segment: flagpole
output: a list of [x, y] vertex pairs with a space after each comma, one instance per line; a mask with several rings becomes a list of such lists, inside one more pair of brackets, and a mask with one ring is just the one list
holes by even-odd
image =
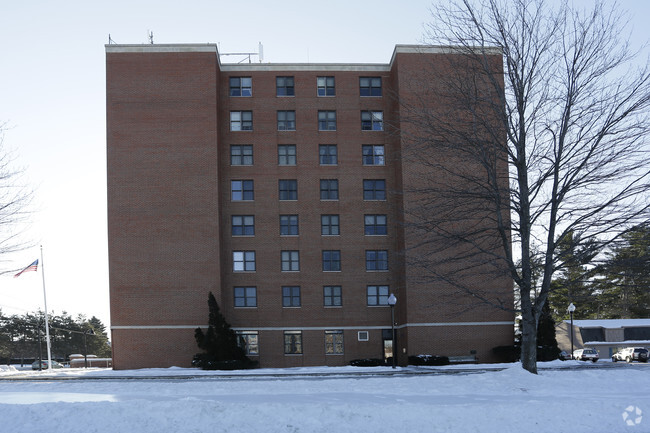
[[46, 342], [47, 342], [48, 366], [48, 370], [52, 369], [51, 349], [50, 342], [49, 325], [47, 303], [45, 285], [44, 260], [43, 259], [43, 248], [41, 244], [41, 266], [42, 280], [44, 301], [45, 313]]

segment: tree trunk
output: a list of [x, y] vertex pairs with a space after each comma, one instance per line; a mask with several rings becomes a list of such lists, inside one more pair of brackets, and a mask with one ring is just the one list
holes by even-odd
[[534, 315], [530, 309], [522, 310], [522, 319], [521, 324], [522, 328], [521, 345], [521, 357], [522, 367], [526, 370], [537, 375], [537, 351], [536, 336], [537, 332], [536, 321]]

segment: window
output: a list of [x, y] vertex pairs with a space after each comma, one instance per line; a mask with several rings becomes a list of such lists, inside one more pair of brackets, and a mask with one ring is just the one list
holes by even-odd
[[335, 79], [331, 75], [327, 77], [317, 77], [317, 92], [318, 96], [335, 96]]
[[387, 285], [381, 285], [377, 286], [373, 285], [371, 286], [367, 286], [367, 305], [370, 306], [388, 305], [389, 289]]
[[358, 331], [358, 341], [369, 341], [369, 332], [367, 331]]
[[382, 96], [382, 84], [381, 77], [360, 77], [360, 96]]
[[299, 230], [298, 215], [280, 215], [280, 235], [299, 235]]
[[339, 215], [321, 215], [321, 234], [325, 236], [336, 236], [340, 235], [339, 224]]
[[235, 166], [238, 165], [253, 165], [253, 145], [231, 145], [230, 149], [231, 161], [231, 165]]
[[255, 231], [254, 224], [254, 215], [232, 215], [231, 220], [232, 236], [253, 236]]
[[383, 111], [361, 111], [361, 130], [382, 131], [383, 129]]
[[318, 123], [319, 131], [336, 131], [336, 111], [318, 111]]
[[337, 307], [342, 306], [342, 293], [341, 286], [323, 286], [324, 306], [327, 307]]
[[299, 251], [281, 251], [281, 269], [283, 272], [300, 271], [299, 256]]
[[257, 307], [256, 287], [234, 287], [234, 307]]
[[388, 255], [387, 250], [366, 250], [366, 271], [381, 271], [388, 270]]
[[338, 179], [320, 179], [320, 200], [338, 200], [339, 196], [338, 195]]
[[248, 97], [252, 96], [252, 77], [230, 77], [229, 81], [230, 85], [230, 96], [239, 97]]
[[284, 166], [288, 166], [288, 165], [292, 166], [296, 165], [296, 145], [278, 145], [278, 164]]
[[252, 115], [252, 111], [231, 111], [230, 113], [231, 131], [253, 131]]
[[302, 354], [302, 331], [284, 331], [284, 353], [288, 355], [293, 354]]
[[386, 200], [386, 187], [385, 180], [381, 179], [373, 179], [367, 180], [363, 180], [363, 194], [364, 200]]
[[362, 148], [363, 161], [363, 165], [385, 165], [385, 154], [383, 145], [363, 145]]
[[297, 200], [297, 180], [279, 180], [279, 200]]
[[300, 286], [282, 286], [282, 301], [283, 307], [301, 307], [300, 290]]
[[337, 165], [337, 145], [319, 145], [319, 161], [320, 165]]
[[386, 215], [364, 215], [364, 231], [365, 235], [387, 235], [387, 219]]
[[244, 350], [246, 355], [259, 355], [258, 331], [236, 331], [239, 346]]
[[323, 271], [330, 272], [335, 272], [341, 270], [341, 257], [340, 250], [322, 250], [322, 263]]
[[296, 118], [295, 111], [277, 111], [277, 129], [280, 131], [286, 130], [289, 131], [296, 131]]
[[247, 271], [251, 272], [256, 270], [255, 261], [255, 251], [233, 251], [233, 271], [238, 272], [242, 272]]
[[254, 180], [231, 180], [231, 201], [245, 201], [254, 200]]
[[343, 341], [343, 330], [333, 330], [331, 331], [325, 331], [325, 351], [326, 355], [335, 355], [344, 354], [343, 350], [344, 346]]
[[295, 96], [294, 89], [294, 77], [290, 76], [285, 77], [276, 77], [276, 96]]

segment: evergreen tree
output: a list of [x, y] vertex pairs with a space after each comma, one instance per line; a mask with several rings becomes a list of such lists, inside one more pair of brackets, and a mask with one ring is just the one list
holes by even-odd
[[244, 350], [239, 343], [237, 335], [232, 329], [221, 313], [217, 302], [211, 291], [208, 300], [209, 314], [208, 328], [205, 333], [200, 327], [195, 330], [195, 339], [199, 348], [205, 352], [196, 355], [194, 364], [199, 366], [204, 369], [221, 369], [250, 368], [253, 363], [246, 355]]
[[586, 319], [598, 317], [599, 307], [594, 285], [592, 281], [596, 268], [590, 265], [598, 252], [593, 242], [583, 242], [578, 235], [573, 232], [568, 232], [567, 235], [558, 240], [557, 255], [557, 266], [560, 275], [551, 282], [548, 301], [551, 305], [550, 312], [554, 321], [561, 321], [566, 315], [566, 310], [571, 302], [578, 308], [574, 314], [574, 319]]
[[650, 269], [650, 224], [645, 224], [636, 227], [622, 235], [620, 242], [614, 246], [603, 267], [603, 278], [600, 283], [601, 293], [600, 298], [604, 317], [611, 318], [645, 318], [650, 317]]
[[555, 322], [552, 316], [549, 304], [547, 303], [542, 310], [542, 313], [539, 319], [537, 333], [537, 342], [538, 346], [537, 357], [537, 361], [550, 361], [558, 359], [560, 351], [557, 344], [555, 328]]

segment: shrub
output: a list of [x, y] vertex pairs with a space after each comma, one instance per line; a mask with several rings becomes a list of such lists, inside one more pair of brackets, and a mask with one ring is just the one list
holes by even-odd
[[381, 359], [371, 358], [367, 358], [365, 359], [357, 359], [350, 361], [350, 365], [353, 366], [361, 367], [365, 367], [384, 366], [385, 362]]
[[434, 366], [447, 365], [450, 363], [449, 358], [445, 356], [440, 356], [419, 354], [421, 355], [409, 356], [408, 361], [409, 365], [422, 366]]
[[506, 346], [497, 346], [492, 349], [492, 353], [497, 357], [500, 362], [515, 362], [519, 360], [520, 356], [520, 350], [521, 350], [519, 345], [510, 345]]

